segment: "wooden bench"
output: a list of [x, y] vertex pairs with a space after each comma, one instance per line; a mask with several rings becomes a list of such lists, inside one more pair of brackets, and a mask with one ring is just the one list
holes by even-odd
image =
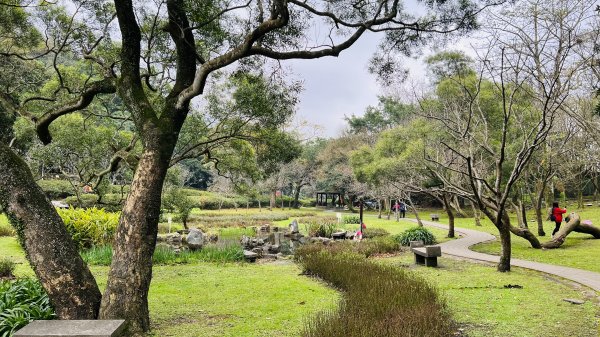
[[410, 244], [411, 251], [415, 254], [415, 263], [421, 265], [425, 265], [428, 267], [437, 267], [437, 257], [441, 256], [441, 247], [436, 245], [437, 246], [425, 246], [422, 241], [411, 241]]
[[120, 337], [125, 327], [124, 320], [37, 320], [32, 322], [14, 334], [14, 337], [48, 337], [55, 336], [66, 337], [70, 336], [79, 337]]
[[431, 220], [434, 221], [439, 221], [439, 214], [430, 214]]

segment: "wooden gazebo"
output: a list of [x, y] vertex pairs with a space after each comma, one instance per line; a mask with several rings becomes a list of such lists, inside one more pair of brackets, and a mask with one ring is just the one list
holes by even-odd
[[332, 192], [316, 192], [316, 206], [320, 207], [331, 208], [340, 207], [344, 207], [345, 203], [342, 193]]

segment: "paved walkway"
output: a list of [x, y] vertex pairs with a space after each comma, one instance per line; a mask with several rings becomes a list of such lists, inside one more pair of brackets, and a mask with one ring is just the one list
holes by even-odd
[[[462, 238], [445, 242], [440, 245], [444, 254], [476, 260], [499, 263], [499, 256], [475, 252], [468, 248], [471, 246], [479, 243], [496, 240], [495, 236], [484, 232], [462, 228], [455, 228], [455, 232], [461, 235]], [[574, 281], [600, 292], [600, 273], [573, 268], [554, 265], [523, 260], [513, 258], [510, 265], [543, 272]], [[433, 222], [427, 221], [422, 221], [424, 225], [448, 230], [448, 226]], [[410, 221], [417, 222], [413, 219], [405, 219]]]

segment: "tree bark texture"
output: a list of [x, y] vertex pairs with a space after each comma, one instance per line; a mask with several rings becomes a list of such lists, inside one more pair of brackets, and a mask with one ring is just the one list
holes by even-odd
[[501, 223], [500, 226], [497, 226], [499, 230], [501, 246], [501, 254], [499, 263], [496, 269], [501, 272], [506, 272], [510, 271], [511, 265], [510, 267], [511, 253], [511, 233], [509, 229], [509, 225], [507, 224]]
[[4, 143], [0, 143], [0, 207], [8, 216], [11, 223], [16, 229], [21, 244], [27, 253], [27, 257], [37, 277], [48, 294], [52, 305], [60, 319], [93, 319], [97, 317], [100, 304], [101, 294], [94, 278], [87, 266], [80, 256], [76, 245], [67, 231], [62, 220], [39, 186], [35, 182], [27, 164]]
[[152, 276], [152, 258], [155, 248], [160, 210], [162, 188], [164, 180], [176, 141], [178, 130], [162, 131], [158, 128], [150, 127], [144, 135], [144, 149], [132, 182], [130, 192], [125, 202], [115, 237], [113, 258], [109, 274], [107, 286], [102, 299], [100, 314], [100, 319], [126, 319], [128, 323], [126, 335], [133, 336], [149, 330], [149, 313], [147, 296]]
[[542, 247], [548, 249], [553, 249], [558, 248], [565, 242], [567, 237], [570, 233], [574, 231], [593, 235], [595, 239], [600, 239], [600, 228], [590, 225], [581, 223], [580, 215], [571, 212], [568, 223], [562, 225], [559, 231], [554, 235], [553, 239], [549, 241], [542, 244]]

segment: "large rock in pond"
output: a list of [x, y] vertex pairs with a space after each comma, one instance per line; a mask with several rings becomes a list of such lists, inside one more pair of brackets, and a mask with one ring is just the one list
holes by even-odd
[[204, 235], [201, 230], [194, 228], [190, 229], [189, 233], [187, 236], [187, 240], [188, 248], [193, 251], [201, 249], [203, 245], [204, 241]]

